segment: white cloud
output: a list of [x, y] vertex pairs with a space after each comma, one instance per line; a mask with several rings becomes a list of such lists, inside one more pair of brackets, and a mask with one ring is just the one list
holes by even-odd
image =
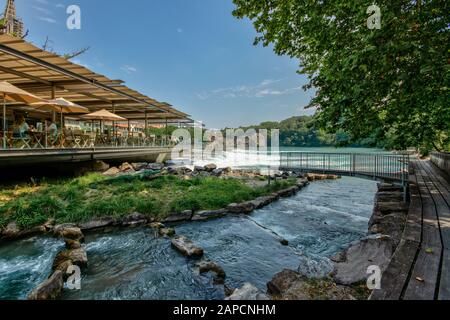
[[137, 68], [134, 67], [129, 65], [125, 65], [121, 67], [121, 70], [126, 72], [127, 74], [131, 74], [136, 72], [138, 71]]
[[247, 85], [243, 85], [231, 87], [224, 88], [220, 88], [204, 92], [197, 94], [197, 98], [201, 100], [206, 100], [213, 97], [226, 98], [236, 98], [240, 97], [255, 98], [262, 98], [268, 96], [278, 96], [290, 94], [294, 93], [302, 89], [299, 87], [284, 89], [270, 87], [274, 84], [278, 83], [282, 81], [282, 79], [275, 80], [273, 79], [267, 79], [256, 85], [249, 86]]
[[47, 17], [38, 17], [39, 20], [49, 23], [55, 24], [58, 22], [55, 19]]

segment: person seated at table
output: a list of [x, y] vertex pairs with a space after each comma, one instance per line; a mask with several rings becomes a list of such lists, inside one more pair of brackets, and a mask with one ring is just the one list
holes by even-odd
[[20, 116], [17, 121], [17, 125], [15, 127], [13, 131], [13, 137], [16, 138], [25, 138], [29, 130], [29, 126], [25, 120], [24, 116]]
[[51, 122], [51, 123], [47, 128], [47, 133], [52, 141], [55, 141], [57, 139], [58, 135], [58, 128], [55, 122]]

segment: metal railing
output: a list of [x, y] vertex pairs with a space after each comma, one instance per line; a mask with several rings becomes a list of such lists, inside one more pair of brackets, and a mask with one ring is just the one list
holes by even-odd
[[433, 164], [434, 164], [442, 170], [449, 174], [450, 176], [450, 153], [437, 152], [433, 152], [431, 155], [431, 160]]
[[358, 176], [363, 176], [375, 179], [385, 179], [389, 180], [400, 181], [404, 184], [408, 181], [409, 171], [409, 155], [373, 154], [320, 153], [298, 152], [287, 152], [280, 155], [281, 168], [291, 170], [325, 173], [331, 173], [343, 175]]

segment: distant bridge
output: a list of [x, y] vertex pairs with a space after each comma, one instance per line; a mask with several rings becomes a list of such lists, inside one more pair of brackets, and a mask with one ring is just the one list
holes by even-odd
[[364, 153], [366, 154], [342, 153], [324, 153], [302, 152], [286, 152], [280, 154], [280, 168], [283, 170], [294, 170], [306, 172], [326, 173], [353, 176], [360, 176], [378, 180], [378, 179], [396, 182], [400, 182], [405, 186], [409, 178], [409, 169], [410, 159], [409, 155], [378, 154]]

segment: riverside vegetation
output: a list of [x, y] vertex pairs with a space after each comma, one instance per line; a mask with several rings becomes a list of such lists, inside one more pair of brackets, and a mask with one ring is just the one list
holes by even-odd
[[161, 174], [160, 171], [144, 170], [139, 173], [114, 176], [109, 176], [99, 173], [90, 173], [81, 177], [56, 181], [44, 181], [7, 188], [0, 191], [0, 229], [5, 228], [10, 222], [15, 222], [21, 230], [29, 229], [53, 219], [57, 223], [79, 223], [102, 217], [121, 218], [136, 212], [144, 215], [150, 220], [162, 220], [169, 215], [187, 210], [197, 211], [204, 210], [214, 210], [223, 208], [232, 203], [239, 203], [268, 195], [279, 190], [295, 185], [297, 179], [289, 179], [277, 181], [270, 184], [261, 182], [267, 179], [261, 176], [253, 178], [261, 183], [257, 186], [248, 184], [246, 180], [220, 177], [212, 175], [192, 176], [169, 174]]

